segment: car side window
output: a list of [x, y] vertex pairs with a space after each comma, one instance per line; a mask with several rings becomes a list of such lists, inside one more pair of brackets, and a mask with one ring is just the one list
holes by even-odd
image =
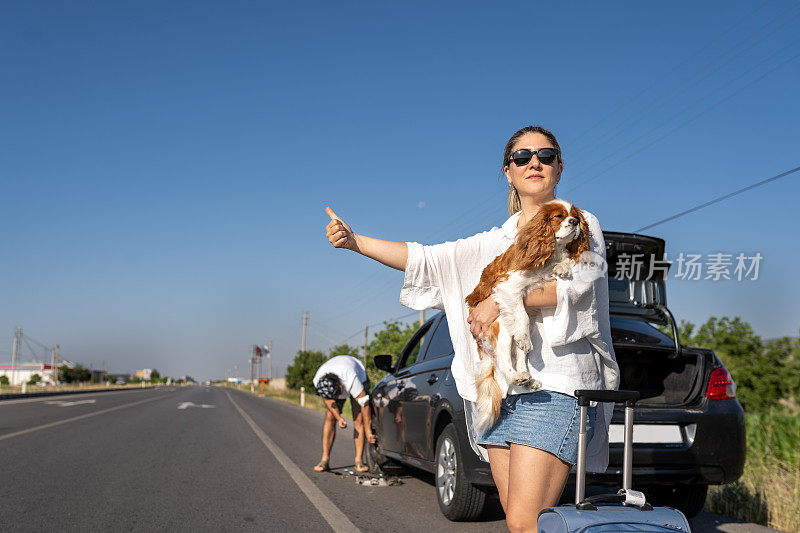
[[453, 354], [454, 350], [450, 336], [447, 320], [445, 315], [439, 323], [430, 340], [425, 356], [425, 360], [427, 361], [442, 357], [448, 356]]
[[430, 337], [429, 333], [432, 325], [435, 321], [435, 318], [425, 323], [415, 334], [415, 335], [410, 342], [404, 349], [402, 359], [397, 368], [399, 370], [410, 366], [416, 362], [419, 355], [427, 347]]

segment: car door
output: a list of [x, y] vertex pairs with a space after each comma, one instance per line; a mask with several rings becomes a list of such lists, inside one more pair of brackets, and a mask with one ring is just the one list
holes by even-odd
[[440, 399], [439, 388], [450, 366], [454, 352], [446, 318], [442, 312], [436, 316], [428, 337], [427, 347], [413, 366], [408, 369], [407, 385], [406, 390], [414, 392], [402, 395], [402, 410], [404, 418], [406, 444], [404, 453], [409, 456], [429, 461], [433, 461], [433, 451], [431, 446], [435, 409]]
[[379, 406], [378, 413], [380, 430], [381, 450], [398, 453], [405, 453], [406, 431], [403, 402], [417, 393], [410, 385], [408, 378], [413, 367], [427, 345], [428, 337], [427, 333], [438, 317], [429, 320], [418, 329], [403, 349], [395, 364], [393, 372], [387, 378], [376, 392], [379, 396], [378, 401]]

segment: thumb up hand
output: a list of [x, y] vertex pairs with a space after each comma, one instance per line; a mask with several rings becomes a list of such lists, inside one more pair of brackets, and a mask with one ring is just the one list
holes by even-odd
[[331, 219], [326, 228], [326, 234], [329, 241], [335, 248], [344, 248], [357, 251], [357, 247], [355, 239], [355, 235], [348, 224], [341, 220], [330, 207], [326, 207], [326, 213]]

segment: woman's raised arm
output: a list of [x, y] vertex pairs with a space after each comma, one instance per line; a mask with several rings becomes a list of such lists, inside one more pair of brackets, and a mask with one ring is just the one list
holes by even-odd
[[405, 270], [408, 257], [408, 249], [405, 242], [383, 240], [355, 234], [348, 225], [337, 216], [330, 207], [326, 207], [326, 212], [332, 221], [326, 226], [326, 235], [330, 243], [337, 248], [345, 248], [359, 253], [390, 267], [403, 271]]

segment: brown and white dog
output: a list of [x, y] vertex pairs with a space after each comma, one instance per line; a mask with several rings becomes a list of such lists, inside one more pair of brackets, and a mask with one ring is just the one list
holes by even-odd
[[496, 378], [502, 373], [502, 383], [525, 386], [530, 390], [537, 390], [542, 384], [531, 377], [526, 364], [528, 352], [532, 349], [530, 334], [530, 320], [523, 301], [527, 294], [557, 276], [567, 279], [571, 272], [571, 263], [577, 263], [583, 252], [590, 250], [590, 230], [579, 208], [562, 200], [554, 200], [542, 205], [532, 220], [519, 229], [515, 242], [502, 254], [497, 257], [483, 270], [478, 285], [466, 299], [470, 311], [490, 295], [500, 308], [500, 316], [489, 328], [488, 333], [476, 338], [480, 360], [477, 405], [476, 427], [483, 432], [497, 420], [504, 395]]

